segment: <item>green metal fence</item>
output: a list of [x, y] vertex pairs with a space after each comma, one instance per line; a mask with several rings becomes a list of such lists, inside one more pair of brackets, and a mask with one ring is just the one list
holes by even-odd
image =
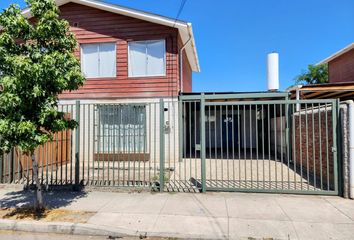
[[[163, 191], [164, 185], [173, 177], [174, 167], [178, 161], [178, 99], [162, 100], [143, 102], [95, 104], [75, 102], [70, 104], [62, 104], [58, 106], [59, 110], [65, 113], [68, 118], [74, 119], [79, 122], [79, 128], [72, 130], [68, 130], [55, 135], [54, 140], [37, 149], [35, 155], [39, 162], [39, 175], [41, 183], [49, 187], [59, 185], [82, 185], [116, 187], [129, 187], [150, 188]], [[33, 179], [31, 158], [21, 153], [17, 148], [14, 151], [0, 158], [0, 177], [1, 183], [10, 183], [30, 185], [34, 183]]]
[[79, 141], [80, 176], [81, 184], [95, 186], [118, 187], [128, 187], [151, 188], [159, 190], [166, 179], [160, 177], [166, 172], [163, 169], [165, 147], [164, 138], [165, 126], [164, 121], [165, 109], [164, 105], [169, 103], [161, 100], [147, 103], [121, 103], [99, 104], [80, 104], [80, 130]]
[[[337, 153], [338, 103], [334, 100], [288, 100], [286, 94], [269, 93], [263, 94], [205, 95], [182, 96], [178, 99], [163, 99], [146, 102], [114, 103], [97, 104], [76, 102], [59, 105], [59, 110], [65, 112], [67, 117], [79, 121], [79, 128], [55, 134], [52, 142], [40, 147], [36, 152], [36, 156], [39, 161], [39, 176], [43, 185], [81, 185], [115, 187], [135, 187], [166, 191], [194, 192], [223, 191], [270, 192], [337, 195], [339, 191], [338, 160]], [[0, 158], [0, 182], [33, 185], [32, 165], [30, 157], [24, 155], [15, 148], [12, 153]]]
[[219, 99], [215, 95], [207, 96], [183, 96], [181, 102], [182, 107], [181, 116], [181, 145], [183, 145], [183, 151], [180, 158], [188, 167], [184, 169], [183, 181], [190, 179], [200, 191], [229, 191], [270, 192], [337, 195], [339, 190], [338, 180], [337, 134], [338, 104], [336, 100], [302, 100], [298, 101], [285, 99], [277, 100], [256, 99], [246, 100], [236, 95], [230, 96], [225, 102], [225, 98]]

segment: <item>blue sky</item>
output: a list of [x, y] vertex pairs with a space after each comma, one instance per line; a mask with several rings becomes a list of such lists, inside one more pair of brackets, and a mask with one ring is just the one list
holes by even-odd
[[[311, 63], [316, 63], [354, 41], [354, 0], [348, 0], [243, 0], [188, 0], [182, 13], [180, 19], [192, 22], [194, 30], [202, 72], [193, 75], [193, 90], [198, 92], [261, 91], [266, 90], [266, 54], [276, 50], [280, 55], [280, 68], [281, 90], [294, 83], [294, 77], [297, 75]], [[175, 18], [179, 8], [181, 0], [106, 0], [106, 1]], [[0, 5], [1, 10], [11, 3], [17, 3], [24, 7], [24, 0], [1, 0]]]

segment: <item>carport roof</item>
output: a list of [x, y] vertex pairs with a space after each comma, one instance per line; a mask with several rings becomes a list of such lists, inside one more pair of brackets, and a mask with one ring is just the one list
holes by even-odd
[[182, 93], [181, 95], [183, 99], [188, 100], [195, 100], [200, 99], [203, 94], [204, 94], [206, 100], [213, 101], [215, 100], [220, 101], [252, 101], [273, 100], [277, 100], [286, 99], [290, 96], [288, 92], [280, 92], [260, 91], [258, 92], [202, 92]]
[[288, 90], [291, 95], [291, 99], [296, 99], [296, 92], [298, 91], [300, 95], [300, 99], [340, 99], [341, 101], [350, 100], [354, 100], [354, 82], [343, 82], [341, 83], [334, 83], [320, 84], [304, 85], [300, 85], [293, 87]]

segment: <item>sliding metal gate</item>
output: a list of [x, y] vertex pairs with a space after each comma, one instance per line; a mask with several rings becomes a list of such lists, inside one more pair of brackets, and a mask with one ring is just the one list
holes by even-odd
[[285, 99], [279, 100], [245, 100], [240, 98], [252, 95], [230, 95], [221, 99], [214, 95], [203, 95], [199, 96], [181, 96], [181, 140], [183, 147], [181, 154], [181, 164], [185, 166], [183, 180], [189, 180], [198, 189], [203, 192], [210, 191], [278, 192], [283, 193], [319, 194], [338, 195], [338, 180], [337, 133], [338, 105], [337, 100], [302, 100], [298, 101]]

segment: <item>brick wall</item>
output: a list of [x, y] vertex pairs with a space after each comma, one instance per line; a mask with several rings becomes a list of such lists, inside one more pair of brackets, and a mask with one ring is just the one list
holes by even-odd
[[[332, 122], [332, 111], [330, 110], [326, 112], [324, 108], [319, 111], [310, 109], [312, 110], [302, 111], [294, 115], [294, 121], [295, 123], [293, 136], [296, 141], [292, 143], [295, 148], [293, 154], [293, 159], [295, 159], [294, 165], [300, 175], [302, 170], [303, 177], [313, 184], [316, 183], [317, 188], [321, 188], [321, 178], [323, 188], [327, 190], [327, 186], [333, 187], [334, 181], [333, 152], [332, 154], [333, 138], [332, 131], [333, 127]], [[322, 170], [322, 178], [321, 175], [321, 168]], [[327, 119], [327, 125], [326, 122], [326, 117]]]
[[331, 83], [346, 82], [354, 82], [354, 48], [346, 53], [340, 56], [329, 62], [329, 82]]

